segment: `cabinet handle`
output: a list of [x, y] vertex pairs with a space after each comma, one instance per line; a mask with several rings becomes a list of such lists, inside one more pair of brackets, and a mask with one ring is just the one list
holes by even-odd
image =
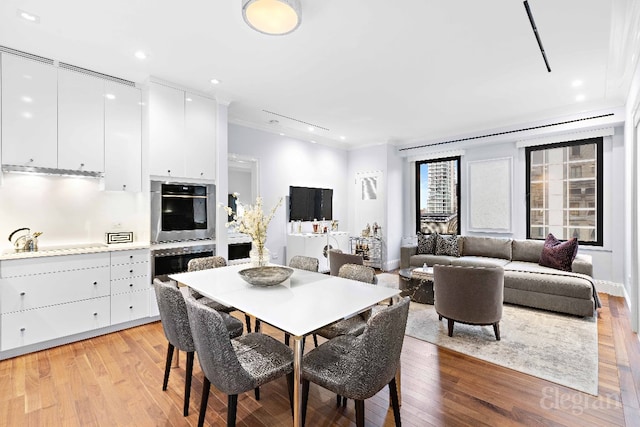
[[33, 157], [32, 159], [31, 157], [29, 160], [29, 163], [33, 163], [34, 161]]
[[170, 174], [171, 170], [169, 170], [171, 169], [167, 170], [167, 173]]
[[132, 269], [131, 268], [130, 273], [133, 273], [135, 271]]
[[134, 285], [132, 283], [128, 286], [133, 287]]
[[133, 306], [129, 306], [130, 309], [133, 309]]
[[130, 255], [130, 259], [133, 259], [133, 255]]
[[24, 327], [20, 328], [20, 332], [24, 332], [26, 329], [27, 328]]
[[123, 184], [123, 190], [126, 190], [127, 185], [125, 184]]
[[20, 296], [25, 296], [26, 293], [24, 292], [20, 292]]
[[97, 280], [96, 282], [95, 280], [93, 283], [94, 286], [98, 284]]
[[81, 168], [85, 166], [84, 162], [83, 164], [82, 162], [80, 165]]
[[201, 172], [200, 175], [203, 176], [204, 174], [204, 172]]
[[93, 315], [96, 316], [99, 314], [96, 312], [94, 312]]

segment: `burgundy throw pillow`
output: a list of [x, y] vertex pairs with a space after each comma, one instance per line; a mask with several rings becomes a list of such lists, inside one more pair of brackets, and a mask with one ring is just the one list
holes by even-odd
[[539, 261], [539, 265], [565, 271], [572, 271], [572, 264], [577, 254], [578, 248], [578, 242], [576, 237], [564, 242], [559, 241], [553, 234], [549, 233], [546, 239]]

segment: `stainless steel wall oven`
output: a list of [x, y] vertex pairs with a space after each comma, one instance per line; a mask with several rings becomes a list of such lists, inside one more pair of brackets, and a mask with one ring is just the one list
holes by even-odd
[[152, 251], [152, 278], [159, 278], [164, 281], [168, 280], [168, 275], [174, 273], [178, 273], [187, 271], [188, 262], [192, 259], [197, 258], [211, 256], [215, 254], [215, 245], [211, 244], [210, 245], [188, 246], [163, 249], [156, 249]]
[[198, 184], [156, 181], [151, 181], [151, 242], [154, 243], [212, 239], [215, 238], [215, 186], [211, 184]]

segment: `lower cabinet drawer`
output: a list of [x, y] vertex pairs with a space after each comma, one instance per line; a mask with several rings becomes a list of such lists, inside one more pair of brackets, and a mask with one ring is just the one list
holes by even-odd
[[19, 347], [46, 341], [108, 326], [110, 325], [110, 296], [103, 297], [23, 311], [4, 314], [0, 315], [1, 333], [1, 341], [0, 350], [4, 351]]
[[148, 275], [143, 275], [145, 276], [141, 276], [124, 279], [115, 280], [111, 279], [111, 294], [114, 295], [114, 294], [127, 293], [142, 290], [147, 290], [152, 287], [151, 285], [151, 281]]
[[149, 309], [148, 289], [144, 290], [120, 294], [111, 296], [111, 324], [114, 325], [121, 323], [146, 317], [148, 317]]

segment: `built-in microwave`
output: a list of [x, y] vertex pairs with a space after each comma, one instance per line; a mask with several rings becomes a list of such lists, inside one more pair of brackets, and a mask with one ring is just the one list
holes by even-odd
[[215, 239], [215, 186], [211, 184], [202, 184], [156, 181], [151, 181], [151, 242], [155, 243]]

